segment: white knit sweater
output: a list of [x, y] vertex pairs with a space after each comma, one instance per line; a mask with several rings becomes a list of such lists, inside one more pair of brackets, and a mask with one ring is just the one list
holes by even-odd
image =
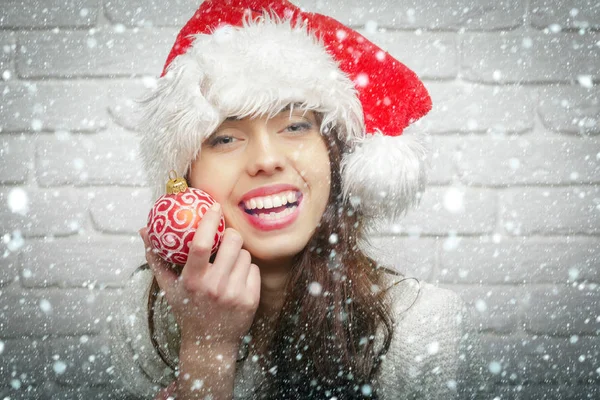
[[[375, 384], [380, 399], [392, 400], [401, 399], [483, 399], [484, 371], [480, 358], [478, 336], [471, 325], [469, 313], [460, 297], [451, 291], [409, 278], [392, 287], [389, 292], [393, 302], [394, 331], [389, 350], [382, 363]], [[132, 276], [123, 292], [118, 308], [119, 312], [112, 321], [112, 355], [115, 374], [123, 389], [135, 398], [152, 399], [160, 388], [168, 385], [174, 378], [173, 370], [166, 365], [153, 347], [150, 339], [147, 318], [147, 296], [152, 278], [151, 271], [138, 269]], [[253, 388], [257, 386], [266, 372], [249, 357], [237, 365], [234, 388], [234, 399], [249, 399]], [[167, 326], [174, 326], [174, 317], [165, 309], [164, 303], [156, 306], [162, 309], [154, 319], [157, 332], [168, 332]], [[167, 346], [174, 341], [163, 335], [157, 340], [169, 357], [177, 358], [177, 346]], [[391, 284], [402, 280], [402, 276], [385, 274]], [[378, 335], [375, 342], [377, 346], [382, 342]]]

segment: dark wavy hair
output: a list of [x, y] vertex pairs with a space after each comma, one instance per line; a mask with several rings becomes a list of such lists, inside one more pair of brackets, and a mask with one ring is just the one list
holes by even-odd
[[[335, 397], [339, 400], [368, 398], [377, 399], [377, 388], [374, 380], [384, 354], [388, 352], [393, 332], [390, 301], [384, 289], [384, 273], [400, 274], [382, 266], [362, 252], [358, 244], [364, 232], [362, 213], [342, 198], [342, 181], [340, 171], [341, 157], [348, 149], [335, 130], [324, 128], [322, 134], [328, 149], [331, 168], [331, 189], [327, 207], [318, 226], [305, 248], [295, 257], [285, 289], [286, 297], [276, 322], [275, 332], [268, 345], [268, 358], [269, 372], [265, 384], [254, 389], [254, 398], [275, 399], [303, 399]], [[148, 318], [154, 347], [167, 364], [176, 369], [176, 361], [170, 359], [157, 343], [154, 320], [154, 309], [161, 290], [154, 278], [148, 300]], [[321, 295], [315, 296], [307, 290], [312, 281], [321, 284]], [[375, 339], [379, 327], [383, 328], [383, 343], [379, 349], [375, 349]], [[245, 361], [248, 352], [237, 361]]]

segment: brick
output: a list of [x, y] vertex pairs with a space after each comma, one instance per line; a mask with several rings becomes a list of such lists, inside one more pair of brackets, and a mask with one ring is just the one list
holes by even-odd
[[441, 188], [435, 187], [428, 187], [421, 200], [419, 207], [408, 212], [406, 216], [396, 221], [390, 221], [383, 224], [376, 224], [373, 229], [375, 234], [395, 234], [406, 233], [411, 236], [428, 235], [471, 234], [491, 232], [496, 225], [497, 202], [495, 194], [491, 190], [456, 187]]
[[454, 83], [426, 82], [425, 84], [432, 98], [433, 110], [414, 125], [425, 132], [436, 133], [471, 133], [492, 133], [496, 134], [519, 133], [533, 129], [534, 105], [534, 96], [530, 89], [519, 87], [496, 87], [484, 86], [466, 83]]
[[0, 136], [0, 157], [3, 161], [0, 165], [0, 183], [5, 184], [23, 184], [27, 179], [30, 169], [33, 169], [33, 146], [31, 138], [26, 135], [11, 135], [8, 134]]
[[19, 280], [18, 254], [24, 243], [25, 243], [20, 234], [16, 234], [12, 232], [7, 232], [2, 234], [2, 241], [0, 241], [0, 289]]
[[[505, 337], [489, 336], [483, 339], [483, 356], [491, 371], [500, 371], [491, 375], [497, 382], [514, 384], [521, 383], [536, 385], [541, 383], [550, 384], [557, 383], [573, 385], [579, 383], [593, 383], [598, 381], [595, 362], [598, 357], [599, 338], [595, 337], [554, 338], [545, 336], [521, 337]], [[527, 399], [532, 397], [518, 397]]]
[[371, 244], [366, 250], [367, 254], [384, 266], [398, 271], [408, 277], [416, 277], [417, 279], [430, 281], [435, 263], [435, 240], [431, 239], [422, 239], [394, 237], [374, 237], [368, 239]]
[[89, 238], [85, 239], [76, 237], [75, 239], [61, 238], [46, 241], [40, 240], [30, 240], [20, 253], [20, 267], [22, 271], [22, 284], [26, 287], [47, 287], [51, 286], [68, 287], [121, 287], [128, 272], [145, 262], [142, 238], [110, 237]]
[[87, 210], [88, 198], [86, 193], [68, 188], [64, 188], [49, 190], [41, 190], [36, 188], [20, 187], [6, 188], [0, 190], [0, 201], [8, 206], [0, 207], [0, 218], [5, 229], [12, 231], [18, 230], [23, 237], [53, 235], [68, 235], [73, 234], [87, 227], [88, 221]]
[[[0, 32], [0, 79], [7, 80], [12, 76], [13, 66], [12, 61], [14, 58], [16, 47], [16, 37], [14, 32]], [[6, 75], [5, 71], [8, 71], [8, 75]]]
[[521, 300], [526, 293], [523, 289], [506, 286], [469, 286], [447, 285], [441, 285], [439, 286], [450, 288], [460, 295], [467, 304], [470, 309], [474, 325], [482, 332], [507, 333], [516, 331], [519, 327], [520, 317]]
[[500, 193], [500, 212], [501, 224], [507, 233], [514, 235], [548, 234], [597, 234], [600, 230], [599, 207], [596, 200], [600, 191], [600, 187], [591, 186], [578, 187], [574, 186], [566, 188], [522, 188], [508, 189]]
[[0, 132], [23, 131], [61, 130], [86, 131], [96, 131], [105, 127], [107, 123], [105, 90], [102, 83], [88, 82], [9, 82], [0, 85], [0, 91], [2, 95], [0, 103]]
[[45, 354], [42, 343], [38, 340], [19, 339], [0, 340], [3, 346], [3, 350], [0, 354], [0, 378], [4, 385], [20, 386], [23, 388], [30, 385], [34, 385], [41, 382], [45, 379], [47, 371], [47, 366]]
[[554, 135], [547, 137], [533, 137], [529, 136], [513, 137], [462, 135], [455, 135], [442, 138], [446, 149], [455, 153], [456, 167], [461, 181], [467, 185], [506, 186], [537, 184], [549, 185], [553, 184], [600, 183], [600, 141], [589, 138], [577, 138]]
[[50, 394], [46, 391], [46, 387], [28, 385], [26, 386], [22, 386], [17, 390], [10, 388], [0, 388], [0, 396], [2, 396], [2, 399], [17, 400], [28, 400], [32, 399], [41, 400], [47, 400], [49, 395]]
[[102, 232], [138, 234], [139, 229], [146, 226], [148, 214], [153, 204], [150, 192], [148, 188], [131, 189], [129, 188], [110, 188], [93, 190], [94, 196], [90, 206], [91, 216], [96, 228]]
[[36, 141], [36, 178], [40, 185], [44, 187], [65, 185], [84, 186], [109, 185], [140, 186], [145, 184], [145, 178], [138, 152], [139, 140], [132, 134], [119, 129], [110, 129], [101, 133], [89, 134], [40, 134]]
[[587, 399], [592, 400], [600, 397], [600, 385], [575, 385], [571, 386], [559, 385], [525, 385], [520, 388], [518, 400], [538, 399], [549, 400], [582, 400]]
[[0, 292], [0, 337], [9, 338], [19, 338], [25, 336], [96, 334], [107, 329], [106, 319], [110, 314], [110, 305], [114, 295], [110, 290], [94, 291], [87, 289], [47, 289], [35, 290], [7, 289]]
[[75, 1], [53, 0], [46, 0], [42, 3], [34, 2], [25, 2], [18, 0], [3, 0], [2, 11], [0, 14], [0, 28], [37, 28], [60, 27], [85, 27], [95, 25], [98, 15], [98, 2], [95, 0], [79, 0]]
[[52, 77], [78, 77], [99, 76], [103, 77], [128, 76], [145, 74], [159, 75], [167, 55], [176, 35], [175, 31], [170, 29], [136, 30], [129, 30], [125, 32], [115, 32], [112, 28], [93, 30], [93, 34], [88, 31], [28, 32], [22, 33], [20, 37], [21, 50], [17, 56], [17, 69], [20, 76], [27, 78]]
[[566, 2], [559, 0], [532, 0], [529, 6], [530, 10], [530, 18], [532, 25], [538, 28], [544, 28], [553, 25], [557, 25], [564, 29], [574, 29], [589, 28], [598, 29], [600, 26], [600, 11], [593, 1], [589, 0], [570, 0]]
[[142, 80], [128, 80], [114, 81], [106, 87], [108, 94], [108, 110], [115, 123], [124, 128], [135, 131], [137, 127], [137, 119], [140, 115], [138, 102], [144, 95], [148, 93], [148, 89], [156, 85], [156, 78], [147, 78]]
[[497, 3], [490, 0], [477, 1], [473, 0], [441, 0], [432, 5], [431, 3], [406, 0], [391, 2], [376, 2], [370, 3], [357, 0], [345, 1], [343, 7], [336, 7], [336, 3], [319, 0], [305, 1], [309, 10], [331, 16], [345, 24], [354, 26], [363, 25], [369, 21], [377, 21], [381, 26], [405, 29], [417, 28], [432, 29], [482, 29], [489, 30], [513, 28], [521, 25], [525, 11], [522, 2], [516, 1], [507, 1], [503, 3], [502, 7], [498, 7]]
[[583, 35], [572, 33], [547, 34], [532, 32], [524, 34], [520, 32], [512, 32], [501, 35], [494, 33], [465, 34], [462, 44], [462, 52], [461, 73], [466, 80], [489, 83], [527, 83], [550, 82], [571, 82], [581, 76], [590, 75], [592, 79], [598, 80], [600, 76], [598, 65], [600, 61], [600, 52], [596, 44], [600, 39], [600, 34], [590, 33]]
[[568, 283], [588, 281], [600, 282], [600, 249], [596, 238], [569, 237], [547, 238], [500, 238], [496, 240], [488, 238], [464, 238], [448, 239], [441, 248], [440, 261], [440, 281], [452, 283], [477, 283], [496, 284], [519, 283]]
[[[458, 180], [457, 157], [457, 153], [451, 150], [454, 143], [447, 140], [445, 136], [437, 135], [428, 135], [426, 144], [429, 149], [428, 160], [429, 164], [427, 174], [427, 185], [449, 185]], [[410, 126], [404, 133], [409, 133], [411, 129]]]
[[177, 0], [169, 2], [167, 7], [164, 2], [158, 0], [111, 0], [104, 3], [105, 13], [111, 22], [123, 24], [129, 26], [145, 26], [149, 27], [164, 26], [169, 26], [181, 28], [193, 15], [200, 3], [193, 1]]
[[100, 337], [90, 337], [85, 335], [78, 338], [63, 338], [50, 341], [49, 346], [49, 352], [50, 356], [47, 362], [50, 366], [58, 362], [62, 368], [58, 369], [53, 368], [49, 370], [49, 374], [52, 380], [60, 384], [75, 386], [80, 386], [83, 381], [88, 385], [98, 385], [110, 383], [110, 377], [108, 371], [112, 364], [110, 358], [110, 347], [107, 339]]
[[567, 287], [530, 288], [524, 303], [524, 325], [527, 332], [542, 334], [563, 335], [600, 334], [600, 293], [596, 288], [596, 284]]
[[359, 32], [414, 71], [422, 79], [452, 79], [456, 77], [458, 70], [458, 59], [457, 36], [450, 34], [431, 33], [387, 32], [360, 29]]
[[600, 131], [600, 91], [597, 87], [587, 88], [579, 86], [569, 86], [562, 85], [558, 86], [545, 86], [539, 89], [539, 98], [538, 113], [545, 127], [554, 131], [574, 134], [587, 135], [598, 135]]

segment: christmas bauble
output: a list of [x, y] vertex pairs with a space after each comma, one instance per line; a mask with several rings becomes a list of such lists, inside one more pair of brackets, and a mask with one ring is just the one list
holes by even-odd
[[[184, 179], [175, 176], [175, 178], [171, 178], [167, 184], [167, 193], [157, 199], [148, 216], [148, 237], [151, 244], [161, 258], [170, 263], [184, 265], [187, 261], [190, 246], [200, 220], [215, 202], [209, 194], [201, 190], [188, 187]], [[213, 241], [212, 254], [216, 252], [223, 236], [225, 225], [223, 215]]]

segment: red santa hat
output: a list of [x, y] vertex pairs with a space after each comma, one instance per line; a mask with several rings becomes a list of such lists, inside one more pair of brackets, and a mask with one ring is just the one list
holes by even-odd
[[141, 102], [144, 112], [140, 124], [142, 158], [155, 199], [164, 194], [165, 176], [172, 168], [184, 176], [199, 153], [202, 142], [229, 116], [243, 117], [274, 114], [290, 104], [298, 103], [323, 115], [322, 127], [334, 128], [340, 137], [348, 143], [350, 150], [344, 154], [341, 167], [343, 194], [368, 216], [385, 218], [398, 216], [417, 202], [426, 182], [426, 149], [422, 135], [402, 135], [404, 128], [431, 110], [431, 100], [423, 84], [413, 71], [358, 33], [329, 17], [315, 13], [304, 12], [286, 0], [206, 0], [179, 33], [155, 89]]

